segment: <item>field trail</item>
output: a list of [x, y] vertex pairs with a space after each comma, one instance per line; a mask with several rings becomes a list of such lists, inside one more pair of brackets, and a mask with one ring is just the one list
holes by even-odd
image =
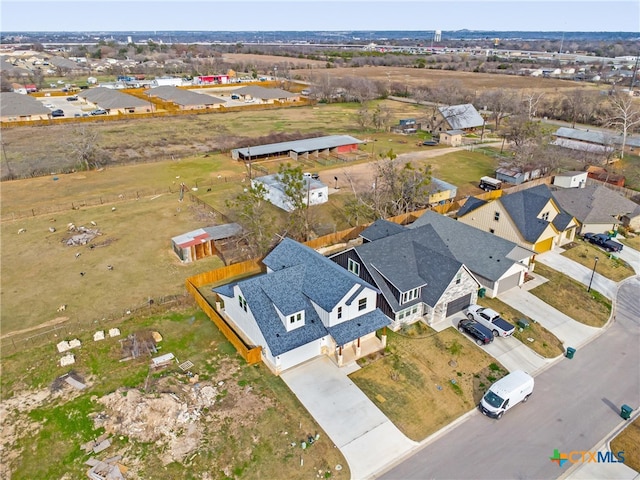
[[30, 332], [44, 328], [58, 325], [63, 323], [70, 319], [68, 317], [63, 316], [61, 317], [57, 317], [53, 319], [43, 323], [27, 328], [15, 331], [0, 335], [0, 340], [2, 340], [14, 336]]

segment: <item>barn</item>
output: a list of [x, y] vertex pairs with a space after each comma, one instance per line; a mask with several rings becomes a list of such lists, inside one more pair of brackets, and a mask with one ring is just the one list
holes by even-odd
[[300, 140], [261, 145], [235, 149], [231, 151], [233, 160], [248, 161], [281, 157], [288, 157], [292, 159], [327, 156], [331, 155], [336, 156], [357, 152], [359, 144], [364, 142], [348, 135], [333, 135]]

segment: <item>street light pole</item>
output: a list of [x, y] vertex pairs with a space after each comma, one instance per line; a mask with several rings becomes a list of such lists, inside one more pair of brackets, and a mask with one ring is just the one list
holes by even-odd
[[593, 269], [587, 292], [590, 292], [591, 288], [591, 287], [596, 270], [597, 265], [599, 258], [598, 260], [598, 256], [595, 256], [595, 260]]

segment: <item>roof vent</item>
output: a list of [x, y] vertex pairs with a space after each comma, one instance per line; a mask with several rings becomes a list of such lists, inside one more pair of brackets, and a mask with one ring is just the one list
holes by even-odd
[[280, 334], [278, 333], [277, 332], [276, 337], [280, 337]]
[[359, 323], [357, 323], [357, 326], [359, 327], [362, 325]]

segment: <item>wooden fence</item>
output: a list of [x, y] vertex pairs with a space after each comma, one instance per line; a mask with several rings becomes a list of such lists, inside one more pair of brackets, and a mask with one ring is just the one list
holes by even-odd
[[187, 290], [193, 297], [198, 305], [245, 360], [250, 365], [261, 362], [261, 347], [248, 345], [235, 331], [201, 293], [199, 288], [205, 285], [217, 283], [241, 276], [261, 273], [263, 270], [259, 260], [249, 260], [210, 271], [206, 272], [187, 278], [186, 283]]

